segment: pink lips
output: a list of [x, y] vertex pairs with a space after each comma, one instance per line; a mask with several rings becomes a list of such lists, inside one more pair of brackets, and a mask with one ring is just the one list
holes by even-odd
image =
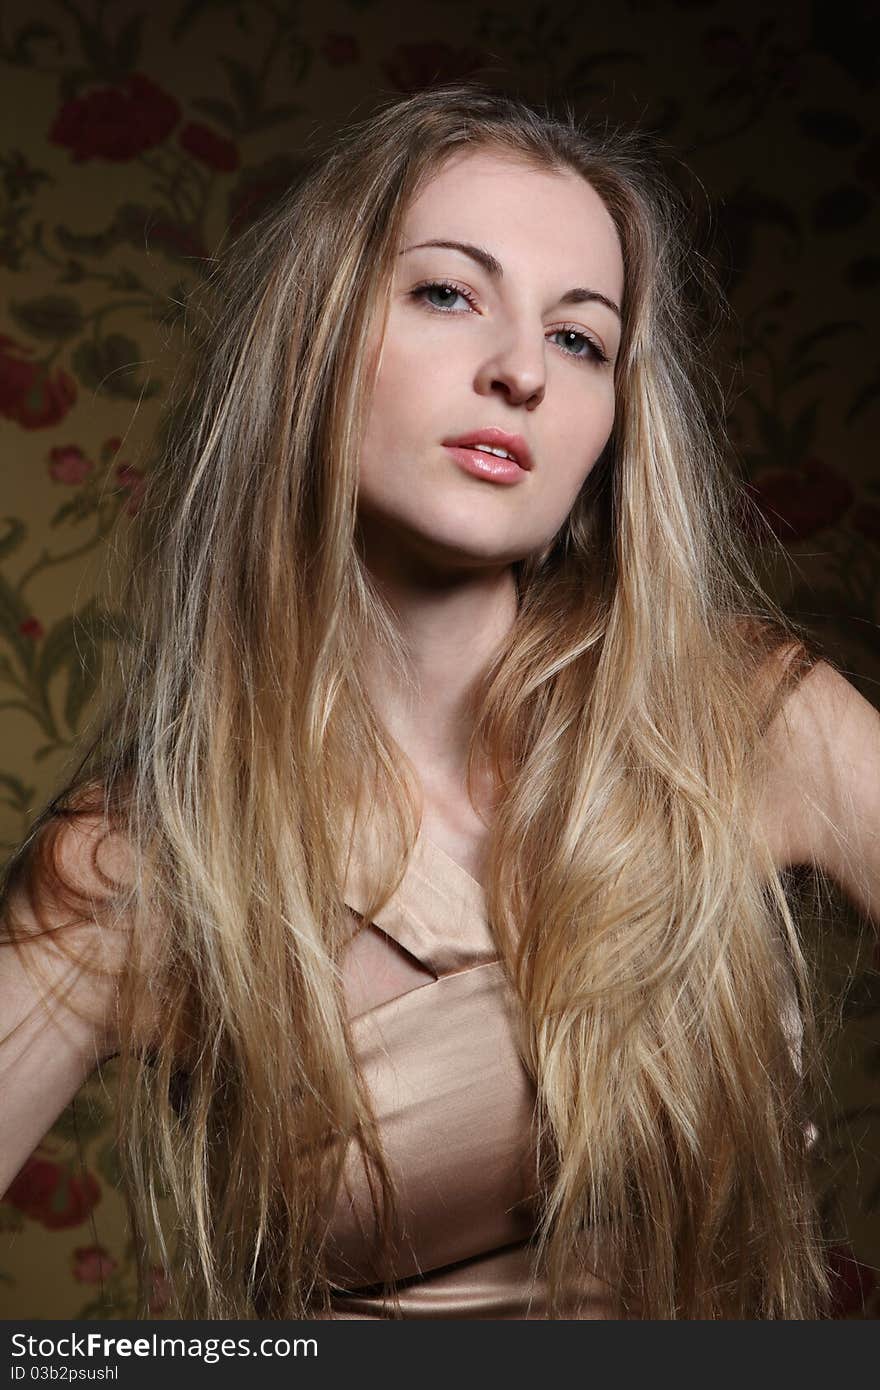
[[[522, 481], [534, 465], [528, 445], [521, 436], [510, 434], [496, 427], [487, 427], [444, 442], [445, 446], [459, 465], [471, 474], [494, 482], [510, 484]], [[482, 444], [504, 449], [514, 457], [508, 458], [481, 451], [477, 446]]]

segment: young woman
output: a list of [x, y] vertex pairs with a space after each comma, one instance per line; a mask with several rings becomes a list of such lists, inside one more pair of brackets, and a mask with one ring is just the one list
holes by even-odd
[[[837, 878], [869, 916], [880, 917], [880, 718], [762, 592], [745, 558], [688, 288], [704, 268], [689, 246], [684, 204], [634, 135], [582, 127], [472, 85], [410, 96], [355, 126], [228, 260], [136, 532], [119, 679], [79, 765], [8, 866], [4, 901], [2, 1105], [1, 1188], [97, 1063], [119, 1056], [119, 1147], [141, 1260], [172, 1258], [180, 1316], [817, 1317], [827, 1308], [825, 1265], [809, 1176], [812, 977], [786, 890], [786, 867], [806, 862]], [[155, 1200], [170, 1193], [181, 1242], [167, 1249]]]

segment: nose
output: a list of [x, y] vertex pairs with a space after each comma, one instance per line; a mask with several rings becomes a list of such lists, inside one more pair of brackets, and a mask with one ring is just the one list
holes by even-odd
[[475, 388], [479, 394], [488, 395], [501, 391], [511, 403], [533, 408], [543, 399], [546, 387], [545, 343], [543, 335], [523, 328], [511, 328], [502, 342], [496, 342], [481, 362], [476, 373]]

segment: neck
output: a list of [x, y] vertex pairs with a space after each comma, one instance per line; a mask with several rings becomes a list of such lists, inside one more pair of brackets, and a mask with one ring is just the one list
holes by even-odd
[[467, 754], [474, 721], [472, 702], [474, 689], [512, 626], [517, 610], [517, 592], [510, 566], [487, 567], [445, 577], [415, 565], [390, 564], [386, 554], [381, 564], [367, 563], [373, 579], [391, 609], [409, 654], [411, 682], [398, 670], [390, 669], [375, 650], [367, 653], [365, 679], [372, 700], [388, 731], [415, 768], [427, 794], [458, 791], [466, 786]]

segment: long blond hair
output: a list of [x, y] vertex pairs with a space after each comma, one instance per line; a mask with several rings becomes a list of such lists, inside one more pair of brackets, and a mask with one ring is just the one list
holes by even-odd
[[[789, 901], [757, 822], [767, 722], [812, 655], [808, 636], [779, 612], [747, 562], [692, 290], [707, 269], [688, 242], [687, 206], [641, 136], [542, 111], [469, 83], [397, 99], [345, 130], [284, 201], [223, 259], [210, 311], [195, 323], [195, 370], [178, 393], [131, 543], [127, 637], [90, 746], [7, 869], [6, 889], [38, 874], [48, 827], [95, 804], [132, 850], [133, 873], [103, 907], [125, 921], [129, 944], [119, 991], [119, 1146], [145, 1290], [148, 1245], [174, 1263], [158, 1213], [160, 1193], [170, 1193], [180, 1231], [175, 1310], [185, 1317], [298, 1317], [329, 1306], [322, 1219], [353, 1138], [370, 1161], [378, 1237], [390, 1248], [396, 1227], [395, 1191], [346, 1019], [339, 963], [351, 930], [341, 888], [350, 807], [385, 806], [393, 833], [374, 909], [398, 882], [418, 832], [412, 777], [360, 681], [367, 642], [406, 669], [407, 651], [368, 573], [357, 540], [357, 457], [375, 366], [367, 339], [386, 307], [403, 217], [413, 196], [450, 156], [478, 147], [507, 152], [537, 168], [577, 170], [601, 195], [618, 229], [626, 274], [613, 435], [553, 545], [515, 565], [520, 611], [474, 696], [470, 767], [490, 765], [499, 790], [490, 837], [487, 900], [500, 954], [522, 1006], [522, 1056], [536, 1086], [535, 1147], [540, 1200], [535, 1263], [546, 1270], [553, 1316], [599, 1231], [601, 1268], [628, 1315], [651, 1318], [800, 1318], [822, 1315], [828, 1292], [805, 1141], [812, 1041], [811, 977]], [[801, 1063], [791, 1042], [792, 1000], [800, 1015]], [[142, 1046], [144, 1017], [162, 1021]]]

